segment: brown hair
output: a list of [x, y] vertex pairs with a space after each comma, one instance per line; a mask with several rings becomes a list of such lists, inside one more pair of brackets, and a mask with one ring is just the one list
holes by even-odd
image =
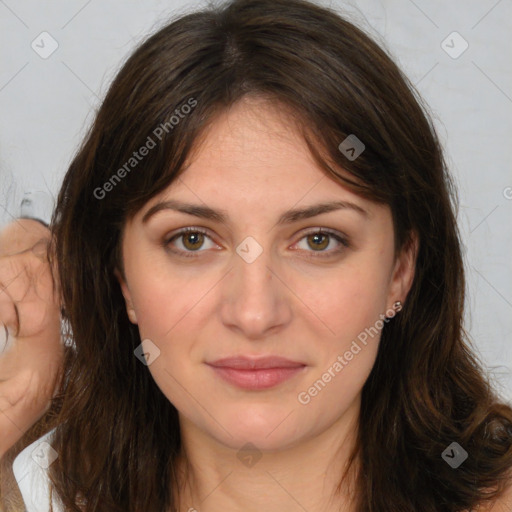
[[[386, 53], [359, 29], [333, 11], [302, 0], [235, 0], [178, 18], [145, 41], [126, 62], [112, 84], [88, 134], [65, 177], [52, 223], [66, 315], [73, 333], [75, 349], [68, 351], [61, 393], [62, 407], [53, 445], [60, 456], [49, 470], [56, 490], [68, 510], [79, 511], [77, 499], [86, 499], [88, 511], [175, 511], [178, 501], [169, 482], [177, 482], [174, 462], [181, 446], [177, 411], [156, 385], [147, 369], [132, 354], [141, 341], [137, 328], [129, 322], [114, 269], [120, 266], [120, 235], [126, 221], [179, 176], [194, 145], [216, 115], [250, 93], [290, 108], [315, 159], [327, 174], [369, 199], [389, 205], [393, 216], [397, 252], [409, 244], [412, 231], [418, 234], [419, 244], [414, 281], [403, 311], [383, 328], [376, 364], [363, 388], [358, 441], [352, 460], [357, 462], [357, 511], [403, 511], [430, 512], [467, 510], [502, 493], [512, 462], [512, 408], [498, 401], [470, 347], [463, 325], [464, 270], [456, 218], [456, 196], [433, 125], [413, 87]], [[453, 442], [458, 442], [470, 455], [456, 471], [441, 458], [442, 451]], [[155, 147], [128, 172], [125, 162], [162, 126], [167, 126]], [[366, 149], [356, 160], [349, 160], [337, 147], [351, 133], [363, 141]], [[195, 106], [176, 123], [169, 120], [187, 104]]]

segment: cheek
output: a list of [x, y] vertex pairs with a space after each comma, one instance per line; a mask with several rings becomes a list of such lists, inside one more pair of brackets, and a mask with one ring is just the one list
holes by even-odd
[[176, 271], [171, 276], [168, 269], [161, 270], [146, 267], [144, 271], [145, 277], [140, 276], [132, 281], [132, 299], [137, 314], [138, 326], [142, 336], [159, 340], [165, 340], [173, 332], [183, 328], [182, 323], [187, 323], [191, 317], [196, 317], [200, 304], [217, 280], [204, 273], [196, 277]]
[[381, 332], [384, 323], [381, 315], [385, 314], [385, 294], [380, 292], [385, 285], [382, 279], [378, 282], [378, 275], [367, 272], [360, 273], [354, 269], [346, 275], [338, 276], [338, 280], [332, 280], [328, 293], [311, 292], [306, 301], [310, 299], [319, 326], [328, 327], [321, 332], [329, 334], [320, 335], [312, 339], [312, 347], [316, 355], [315, 366], [302, 384], [295, 397], [300, 409], [301, 418], [306, 424], [308, 417], [322, 418], [322, 422], [327, 424], [336, 420], [357, 399], [374, 365], [378, 350]]
[[150, 372], [156, 383], [168, 399], [181, 411], [190, 407], [188, 395], [183, 393], [184, 385], [186, 389], [193, 388], [199, 379], [195, 371], [204, 354], [201, 349], [199, 332], [204, 324], [212, 319], [211, 303], [209, 299], [213, 294], [212, 289], [219, 280], [203, 274], [193, 279], [177, 272], [171, 276], [153, 269], [146, 269], [147, 277], [143, 280], [133, 280], [132, 297], [136, 311], [139, 332], [142, 340], [149, 339], [155, 344], [159, 351], [158, 356], [149, 367]]
[[[316, 356], [316, 365], [310, 378], [301, 389], [303, 400], [298, 395], [298, 402], [304, 405], [311, 402], [311, 406], [306, 408], [311, 413], [319, 405], [319, 414], [327, 401], [333, 415], [346, 407], [359, 393], [372, 369], [377, 354], [386, 306], [387, 289], [386, 272], [374, 262], [363, 261], [360, 263], [341, 267], [337, 273], [331, 273], [329, 277], [312, 280], [308, 283], [302, 280], [297, 282], [297, 293], [308, 307], [303, 309], [309, 325], [308, 331], [312, 337], [311, 344]], [[312, 329], [316, 323], [318, 330]]]
[[313, 275], [306, 278], [298, 276], [293, 284], [294, 291], [304, 305], [303, 312], [307, 317], [310, 324], [315, 322], [319, 329], [318, 333], [326, 339], [343, 344], [357, 337], [359, 333], [372, 326], [386, 310], [387, 284], [385, 270], [380, 271], [376, 265], [364, 262], [342, 266], [336, 271], [328, 273]]

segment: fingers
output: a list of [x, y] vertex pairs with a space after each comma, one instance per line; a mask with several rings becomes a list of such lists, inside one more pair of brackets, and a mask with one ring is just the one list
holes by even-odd
[[52, 324], [60, 322], [60, 302], [51, 270], [48, 263], [43, 263], [33, 252], [31, 251], [22, 254], [0, 258], [0, 319], [16, 336], [23, 337], [33, 336], [44, 330]]
[[18, 219], [0, 231], [0, 256], [10, 256], [29, 250], [42, 240], [51, 238], [51, 231], [39, 222], [31, 219]]
[[0, 232], [0, 457], [33, 424], [46, 412], [60, 380], [63, 348], [61, 337], [60, 294], [56, 277], [56, 267], [49, 256], [50, 232], [39, 222], [26, 219], [21, 219]]
[[12, 345], [14, 340], [14, 336], [12, 334], [12, 330], [10, 329], [4, 324], [0, 322], [0, 356], [8, 351]]
[[10, 296], [4, 291], [0, 284], [0, 322], [1, 330], [7, 331], [6, 332], [11, 335], [15, 335], [19, 329], [18, 313], [14, 304]]
[[20, 324], [19, 310], [17, 305], [26, 297], [29, 290], [30, 284], [26, 271], [19, 258], [13, 257], [0, 257], [0, 321], [7, 327], [10, 332], [16, 336], [19, 334]]
[[10, 379], [7, 383], [0, 382], [0, 433], [0, 459], [8, 451], [41, 416], [46, 413], [51, 405], [52, 392], [51, 385], [55, 385], [55, 379], [48, 379], [45, 371], [42, 367], [40, 373], [35, 373], [28, 369], [18, 374], [14, 379]]

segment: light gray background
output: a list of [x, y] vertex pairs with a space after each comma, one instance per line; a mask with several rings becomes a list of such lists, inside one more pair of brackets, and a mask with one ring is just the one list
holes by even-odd
[[[445, 149], [449, 166], [458, 184], [460, 201], [459, 222], [463, 237], [468, 281], [467, 328], [481, 357], [488, 366], [503, 397], [512, 401], [512, 171], [512, 55], [510, 37], [512, 26], [512, 0], [426, 0], [321, 1], [342, 11], [384, 45], [416, 85], [429, 105]], [[183, 0], [130, 2], [118, 0], [38, 0], [0, 0], [0, 227], [21, 213], [20, 204], [25, 199], [24, 211], [31, 211], [49, 220], [54, 197], [65, 171], [111, 80], [136, 43], [160, 27], [172, 16], [193, 10], [204, 3]], [[40, 33], [47, 31], [58, 43], [58, 49], [45, 60], [31, 48], [31, 43], [42, 45]], [[465, 45], [468, 49], [458, 56]]]

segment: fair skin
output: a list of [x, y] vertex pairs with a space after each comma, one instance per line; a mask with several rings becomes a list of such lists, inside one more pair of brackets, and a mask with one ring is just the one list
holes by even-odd
[[39, 222], [27, 219], [19, 219], [0, 232], [0, 328], [2, 332], [2, 340], [6, 341], [5, 325], [9, 332], [7, 344], [3, 343], [0, 350], [0, 458], [41, 417], [48, 408], [57, 384], [62, 361], [62, 345], [60, 339], [60, 307], [58, 285], [54, 282], [47, 257], [47, 244], [50, 238], [50, 231]]
[[[188, 479], [180, 510], [300, 511], [350, 510], [346, 488], [340, 501], [329, 501], [354, 442], [362, 388], [375, 361], [380, 333], [369, 340], [325, 387], [306, 404], [298, 401], [298, 394], [309, 389], [348, 350], [359, 334], [377, 323], [398, 299], [404, 302], [413, 280], [415, 244], [395, 260], [392, 218], [389, 208], [361, 198], [325, 175], [313, 161], [305, 143], [276, 108], [244, 100], [214, 122], [184, 173], [166, 191], [151, 200], [125, 227], [123, 239], [124, 279], [118, 273], [131, 322], [138, 324], [142, 339], [150, 339], [161, 353], [148, 368], [161, 390], [179, 411], [183, 446], [181, 470], [188, 466]], [[220, 378], [206, 362], [233, 355], [278, 355], [306, 364], [301, 372], [270, 389], [244, 390]], [[155, 204], [172, 199], [226, 211], [227, 224], [163, 208], [143, 223], [144, 216]], [[347, 207], [280, 226], [275, 223], [283, 211], [331, 201], [352, 202], [366, 211], [366, 215]], [[188, 258], [165, 250], [161, 243], [188, 226], [207, 229], [205, 238], [181, 236], [167, 246], [192, 255]], [[247, 236], [253, 237], [264, 251], [249, 264], [235, 249]], [[243, 464], [236, 454], [249, 441], [263, 457], [251, 466]], [[316, 228], [326, 228], [348, 238], [349, 248], [329, 237], [316, 241], [308, 234]]]
[[[130, 317], [146, 337], [152, 334], [162, 353], [148, 368], [180, 414], [184, 459], [190, 467], [189, 481], [180, 504], [180, 511], [239, 510], [350, 510], [345, 489], [340, 506], [324, 505], [351, 446], [359, 404], [360, 388], [375, 357], [375, 336], [325, 388], [305, 406], [297, 401], [297, 393], [306, 389], [345, 351], [352, 333], [371, 317], [372, 312], [404, 298], [411, 282], [412, 254], [405, 254], [393, 264], [386, 235], [393, 236], [387, 211], [359, 199], [318, 173], [300, 141], [280, 126], [272, 112], [266, 112], [264, 129], [240, 107], [214, 126], [194, 163], [174, 186], [162, 195], [184, 200], [227, 209], [232, 223], [226, 227], [172, 212], [163, 212], [142, 230], [139, 216], [127, 226], [124, 243], [127, 280], [120, 278]], [[21, 325], [15, 345], [17, 357], [11, 351], [0, 354], [0, 438], [0, 457], [47, 409], [61, 364], [62, 347], [58, 333], [59, 307], [41, 239], [48, 239], [51, 233], [37, 222], [19, 219], [0, 234], [0, 320], [13, 328], [13, 303], [17, 306]], [[234, 353], [273, 353], [301, 359], [308, 363], [306, 371], [295, 379], [265, 391], [241, 391], [213, 377], [202, 360]], [[155, 245], [156, 231], [167, 233], [188, 225], [208, 227], [216, 237], [215, 244], [207, 239], [206, 253], [187, 264], [160, 255]], [[291, 252], [291, 245], [312, 253], [301, 232], [315, 225], [343, 231], [353, 239], [357, 251], [315, 263]], [[274, 220], [283, 210], [335, 198], [352, 199], [372, 212], [371, 222], [363, 221], [345, 209], [277, 229]], [[241, 259], [234, 249], [249, 233], [266, 249], [252, 264]], [[263, 456], [250, 468], [237, 457], [238, 449], [250, 439]], [[512, 486], [495, 504], [476, 509], [480, 512], [509, 512], [512, 508]], [[330, 240], [328, 251], [338, 245]], [[225, 191], [231, 191], [227, 205]]]

